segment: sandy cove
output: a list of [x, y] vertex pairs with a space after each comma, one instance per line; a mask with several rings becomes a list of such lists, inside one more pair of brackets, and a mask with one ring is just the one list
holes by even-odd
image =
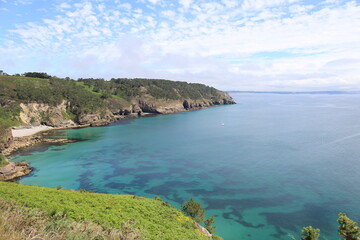
[[39, 125], [41, 126], [36, 126], [24, 127], [16, 128], [12, 129], [12, 135], [14, 138], [21, 137], [30, 136], [43, 131], [47, 131], [53, 129], [53, 127], [51, 127], [44, 125]]
[[[22, 127], [12, 129], [13, 139], [9, 144], [9, 146], [4, 150], [2, 152], [5, 156], [9, 156], [14, 152], [22, 148], [45, 142], [50, 143], [64, 143], [75, 142], [74, 140], [64, 139], [54, 139], [44, 138], [44, 136], [38, 133], [46, 131], [58, 129], [67, 129], [77, 127], [87, 127], [87, 125], [81, 126], [52, 127], [41, 125], [40, 126]], [[13, 181], [18, 179], [29, 174], [33, 170], [28, 163], [24, 162], [19, 163], [10, 161], [8, 165], [4, 167], [0, 167], [0, 181]]]

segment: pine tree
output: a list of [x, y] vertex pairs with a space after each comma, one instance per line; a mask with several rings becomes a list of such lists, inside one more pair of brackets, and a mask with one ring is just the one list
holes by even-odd
[[191, 198], [189, 201], [182, 205], [182, 210], [185, 214], [189, 216], [195, 221], [198, 223], [200, 223], [204, 221], [204, 217], [205, 211], [200, 203], [201, 202], [196, 202]]
[[339, 213], [339, 217], [338, 220], [339, 226], [338, 231], [340, 235], [344, 236], [345, 237], [341, 239], [343, 240], [358, 240], [360, 239], [360, 235], [359, 228], [357, 222], [353, 221], [349, 218], [347, 217], [345, 213]]

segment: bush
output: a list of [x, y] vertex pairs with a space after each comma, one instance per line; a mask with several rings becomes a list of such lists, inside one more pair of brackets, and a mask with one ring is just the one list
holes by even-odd
[[216, 232], [215, 231], [216, 226], [214, 224], [214, 216], [211, 216], [211, 217], [207, 219], [204, 221], [205, 227], [209, 232], [210, 233], [212, 234]]
[[189, 201], [182, 205], [182, 210], [185, 214], [189, 216], [195, 221], [198, 223], [200, 223], [204, 221], [204, 217], [205, 211], [200, 203], [201, 202], [196, 202], [191, 198]]
[[339, 222], [339, 229], [338, 227], [339, 234], [345, 237], [344, 240], [358, 240], [360, 239], [360, 235], [359, 228], [357, 222], [353, 221], [349, 218], [347, 216], [345, 213], [339, 213], [338, 224]]
[[317, 240], [319, 238], [320, 234], [320, 229], [315, 229], [311, 226], [307, 226], [309, 227], [304, 227], [302, 230], [302, 240]]
[[212, 240], [222, 240], [224, 239], [216, 235], [213, 235], [212, 238]]

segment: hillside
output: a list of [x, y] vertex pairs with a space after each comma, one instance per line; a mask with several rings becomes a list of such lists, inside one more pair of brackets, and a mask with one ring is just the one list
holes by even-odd
[[44, 124], [50, 126], [103, 125], [118, 120], [127, 116], [139, 116], [150, 113], [157, 114], [164, 114], [224, 104], [231, 104], [235, 103], [228, 94], [202, 84], [197, 84], [151, 79], [112, 79], [108, 81], [101, 79], [80, 79], [76, 81], [68, 78], [62, 79], [39, 73], [23, 75], [36, 77], [12, 76], [0, 76], [0, 142], [6, 142], [10, 137], [7, 129], [11, 126]]
[[[128, 117], [134, 117], [150, 114], [166, 114], [218, 105], [235, 103], [228, 94], [204, 85], [153, 79], [112, 79], [108, 81], [101, 79], [80, 79], [76, 81], [68, 78], [64, 79], [54, 77], [41, 73], [30, 73], [23, 76], [0, 76], [0, 176], [2, 180], [14, 179], [27, 174], [32, 170], [27, 163], [8, 163], [4, 155], [19, 148], [44, 141], [37, 136], [13, 138], [11, 127], [45, 125], [55, 127], [99, 126], [103, 125]], [[20, 185], [12, 183], [0, 182], [0, 236], [7, 236], [7, 239], [24, 239], [24, 235], [37, 232], [41, 235], [48, 236], [55, 234], [57, 238], [48, 237], [43, 239], [203, 239], [209, 239], [190, 218], [164, 202], [135, 196], [98, 194], [81, 191], [60, 190]], [[53, 226], [57, 231], [50, 231]], [[52, 139], [62, 141], [64, 139]]]
[[[132, 233], [137, 237], [119, 238], [116, 239], [177, 239], [182, 240], [187, 239], [192, 240], [201, 239], [205, 240], [210, 239], [198, 230], [194, 221], [179, 211], [160, 200], [156, 200], [129, 195], [116, 195], [92, 193], [83, 191], [60, 190], [40, 187], [27, 186], [14, 183], [10, 183], [0, 182], [0, 200], [4, 201], [0, 210], [0, 232], [4, 230], [4, 222], [1, 221], [1, 216], [13, 212], [21, 212], [18, 214], [25, 215], [29, 213], [29, 209], [34, 209], [30, 211], [44, 212], [44, 217], [48, 221], [53, 221], [54, 216], [60, 217], [64, 221], [74, 221], [80, 224], [85, 222], [88, 227], [95, 226], [101, 229], [101, 236], [104, 237], [106, 232], [113, 230], [120, 232], [119, 234]], [[8, 203], [16, 201], [18, 206], [26, 206], [19, 210], [18, 207]], [[58, 224], [57, 229], [61, 229], [61, 225], [65, 225], [63, 221], [62, 224]], [[93, 238], [96, 239], [112, 239], [110, 238]], [[78, 238], [80, 233], [75, 233]], [[35, 218], [39, 219], [41, 215]]]

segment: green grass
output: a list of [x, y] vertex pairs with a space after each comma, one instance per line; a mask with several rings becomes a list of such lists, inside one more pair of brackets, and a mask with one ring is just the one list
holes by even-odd
[[101, 96], [102, 94], [101, 92], [97, 92], [93, 91], [94, 87], [90, 87], [84, 84], [84, 82], [75, 81], [75, 84], [82, 87], [89, 92], [98, 96]]
[[21, 205], [24, 204], [26, 207], [39, 209], [46, 212], [50, 216], [61, 213], [66, 215], [68, 219], [78, 221], [90, 221], [105, 227], [119, 227], [121, 223], [127, 222], [131, 220], [136, 222], [135, 228], [139, 229], [142, 234], [141, 239], [175, 239], [184, 240], [209, 239], [195, 228], [193, 220], [174, 208], [166, 205], [162, 201], [129, 195], [115, 195], [73, 191], [69, 190], [60, 190], [41, 187], [36, 187], [10, 183], [0, 182], [0, 200], [10, 201], [14, 201]]
[[113, 240], [125, 239], [129, 240], [140, 239], [142, 235], [140, 231], [134, 227], [135, 222], [131, 221], [124, 223], [118, 228], [105, 228], [97, 224], [90, 222], [80, 222], [72, 221], [60, 214], [50, 216], [43, 211], [36, 209], [24, 207], [13, 202], [0, 200], [0, 238], [8, 240], [38, 239], [47, 240]]

